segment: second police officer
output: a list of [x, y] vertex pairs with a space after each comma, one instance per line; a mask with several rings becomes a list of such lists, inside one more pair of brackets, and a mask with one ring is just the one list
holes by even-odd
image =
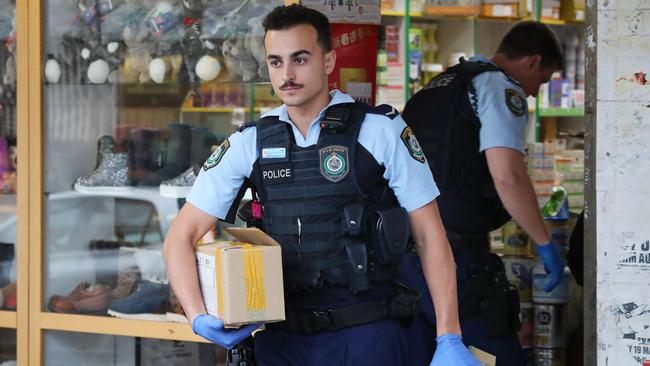
[[[548, 81], [553, 73], [562, 68], [561, 47], [556, 36], [549, 27], [539, 22], [526, 21], [514, 25], [503, 38], [495, 54], [490, 58], [480, 55], [464, 60], [434, 78], [408, 101], [402, 117], [417, 136], [441, 193], [437, 200], [440, 212], [457, 265], [459, 308], [464, 342], [495, 355], [497, 366], [518, 366], [526, 364], [517, 338], [519, 306], [518, 293], [507, 284], [501, 259], [489, 250], [489, 232], [500, 227], [512, 217], [533, 239], [550, 278], [545, 289], [550, 292], [563, 278], [564, 263], [544, 224], [524, 160], [525, 130], [528, 119], [526, 96], [537, 96], [540, 85]], [[402, 262], [402, 278], [405, 284], [422, 292], [423, 314], [431, 332], [435, 331], [435, 313], [427, 296], [427, 288], [420, 266], [421, 255], [409, 254]]]
[[[388, 106], [370, 107], [337, 90], [328, 92], [328, 76], [334, 69], [337, 54], [330, 47], [329, 22], [323, 14], [299, 5], [277, 7], [264, 19], [265, 45], [271, 83], [283, 105], [265, 114], [256, 122], [243, 125], [222, 144], [205, 163], [183, 207], [171, 226], [163, 248], [171, 285], [181, 302], [195, 333], [230, 349], [257, 328], [252, 324], [237, 330], [225, 330], [222, 322], [206, 313], [200, 291], [194, 254], [194, 243], [220, 220], [232, 222], [244, 191], [251, 185], [263, 211], [261, 228], [281, 244], [287, 322], [269, 325], [254, 337], [255, 357], [259, 365], [416, 365], [420, 364], [474, 366], [480, 365], [462, 343], [456, 299], [455, 266], [435, 200], [439, 193], [417, 140], [394, 108]], [[399, 256], [408, 250], [410, 234], [421, 256], [427, 283], [437, 311], [438, 350], [432, 360], [409, 352], [404, 325], [416, 313], [418, 293], [396, 285]]]

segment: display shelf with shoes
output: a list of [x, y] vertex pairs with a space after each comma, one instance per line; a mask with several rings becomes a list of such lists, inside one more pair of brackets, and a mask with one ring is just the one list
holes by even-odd
[[108, 286], [99, 284], [93, 285], [83, 282], [75, 287], [67, 296], [57, 295], [52, 296], [48, 302], [48, 307], [51, 311], [59, 313], [72, 313], [94, 315], [105, 315], [109, 304], [113, 299], [112, 289]]

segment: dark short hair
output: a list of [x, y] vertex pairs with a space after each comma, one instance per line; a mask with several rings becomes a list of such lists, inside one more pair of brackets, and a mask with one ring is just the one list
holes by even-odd
[[537, 54], [541, 56], [541, 67], [546, 70], [552, 69], [557, 70], [563, 69], [564, 65], [561, 46], [557, 36], [553, 30], [548, 26], [542, 23], [535, 21], [524, 21], [516, 24], [505, 35], [497, 49], [497, 53], [503, 54], [509, 59], [516, 59]]
[[331, 46], [329, 20], [326, 16], [318, 11], [299, 4], [293, 4], [286, 6], [282, 5], [275, 8], [268, 14], [263, 21], [263, 26], [266, 34], [269, 30], [286, 30], [298, 25], [311, 25], [317, 32], [317, 40], [322, 49], [326, 52], [331, 51]]

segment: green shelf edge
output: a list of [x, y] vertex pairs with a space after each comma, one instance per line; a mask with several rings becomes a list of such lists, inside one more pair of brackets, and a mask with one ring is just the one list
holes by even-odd
[[584, 108], [539, 108], [539, 116], [542, 117], [581, 117], [585, 115]]

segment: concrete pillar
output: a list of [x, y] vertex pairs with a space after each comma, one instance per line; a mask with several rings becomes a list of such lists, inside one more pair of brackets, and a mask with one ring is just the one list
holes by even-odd
[[650, 83], [646, 79], [646, 74], [650, 69], [650, 0], [587, 0], [587, 104], [586, 167], [585, 294], [586, 335], [585, 346], [585, 365], [642, 365], [644, 360], [650, 360], [650, 183]]

